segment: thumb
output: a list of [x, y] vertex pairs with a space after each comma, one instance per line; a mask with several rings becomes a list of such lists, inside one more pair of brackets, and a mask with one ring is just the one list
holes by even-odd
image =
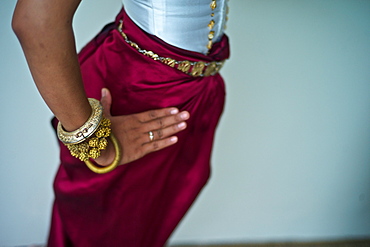
[[101, 101], [103, 108], [103, 112], [105, 117], [111, 117], [111, 113], [110, 113], [112, 101], [112, 97], [110, 92], [107, 88], [103, 88], [101, 92]]

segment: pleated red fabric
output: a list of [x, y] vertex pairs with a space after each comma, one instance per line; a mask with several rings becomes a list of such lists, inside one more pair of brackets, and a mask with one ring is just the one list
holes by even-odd
[[122, 10], [117, 17], [115, 23], [110, 24], [83, 49], [79, 55], [84, 84], [88, 97], [99, 99], [102, 87], [110, 88], [113, 98], [112, 115], [121, 115], [137, 113], [153, 109], [173, 106], [190, 112], [191, 118], [187, 121], [188, 127], [177, 135], [179, 139], [178, 143], [168, 148], [148, 155], [136, 161], [120, 166], [110, 173], [99, 175], [89, 170], [84, 163], [71, 156], [66, 148], [61, 144], [61, 163], [54, 182], [55, 197], [48, 246], [53, 247], [67, 246], [84, 247], [162, 247], [181, 219], [187, 211], [209, 178], [210, 172], [210, 159], [215, 130], [224, 106], [225, 91], [223, 79], [219, 74], [207, 77], [193, 77], [143, 55], [126, 43], [117, 29], [119, 20], [123, 20], [123, 30], [131, 40], [144, 49], [153, 51], [163, 57], [170, 57], [176, 60], [205, 61], [219, 61], [228, 58], [229, 54], [228, 38], [224, 36], [221, 42], [216, 43], [208, 56], [187, 51], [169, 45], [157, 38], [144, 32], [136, 26]]

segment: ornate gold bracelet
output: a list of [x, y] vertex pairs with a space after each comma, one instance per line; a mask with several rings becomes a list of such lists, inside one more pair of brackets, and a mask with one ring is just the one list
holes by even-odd
[[88, 120], [87, 121], [83, 126], [76, 130], [71, 132], [68, 132], [64, 130], [61, 123], [59, 121], [57, 128], [57, 133], [59, 140], [65, 144], [75, 144], [80, 143], [84, 141], [91, 136], [96, 131], [100, 124], [103, 117], [103, 108], [101, 104], [98, 100], [91, 98], [88, 99], [92, 109], [92, 113]]
[[96, 173], [101, 174], [107, 173], [113, 170], [118, 166], [120, 161], [122, 157], [121, 149], [119, 144], [112, 132], [111, 135], [109, 137], [111, 141], [114, 146], [116, 155], [114, 160], [110, 165], [103, 167], [99, 167], [89, 160], [86, 160], [85, 163], [90, 170]]
[[108, 142], [106, 138], [110, 136], [111, 132], [110, 127], [111, 123], [109, 119], [103, 118], [100, 124], [94, 133], [93, 132], [91, 137], [80, 143], [69, 144], [65, 144], [70, 151], [71, 155], [78, 158], [82, 161], [86, 161], [90, 158], [95, 159], [100, 156], [102, 150], [106, 149]]
[[[107, 173], [113, 170], [118, 166], [120, 161], [122, 157], [121, 149], [118, 141], [115, 137], [111, 131], [110, 127], [111, 123], [109, 119], [103, 118], [102, 122], [92, 137], [85, 141], [81, 143], [75, 144], [70, 144], [66, 145], [70, 151], [72, 156], [76, 157], [85, 162], [86, 166], [92, 171], [96, 173], [101, 174]], [[96, 166], [89, 158], [95, 159], [101, 156], [101, 150], [105, 150], [108, 144], [107, 138], [109, 137], [115, 149], [115, 157], [113, 161], [110, 165], [102, 167]]]

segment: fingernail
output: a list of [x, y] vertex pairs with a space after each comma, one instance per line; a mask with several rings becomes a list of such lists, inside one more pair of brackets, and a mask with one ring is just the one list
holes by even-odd
[[181, 119], [187, 119], [189, 116], [190, 115], [186, 112], [184, 112], [180, 114]]
[[105, 97], [107, 95], [107, 91], [104, 87], [101, 92], [102, 93], [102, 97]]
[[172, 114], [176, 114], [180, 111], [178, 109], [174, 108], [175, 109], [171, 109], [170, 113]]
[[176, 143], [178, 139], [176, 136], [174, 136], [170, 138], [170, 140], [172, 143]]
[[178, 128], [182, 129], [186, 127], [186, 126], [185, 122], [182, 122], [178, 124]]

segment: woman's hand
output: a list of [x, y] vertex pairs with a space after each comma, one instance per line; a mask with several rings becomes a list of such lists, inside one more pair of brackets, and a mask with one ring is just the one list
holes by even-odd
[[[122, 159], [120, 164], [126, 164], [142, 157], [149, 153], [163, 149], [176, 143], [178, 139], [173, 135], [187, 128], [185, 120], [189, 119], [189, 114], [187, 111], [179, 112], [177, 108], [166, 108], [129, 115], [115, 116], [111, 116], [110, 111], [112, 99], [111, 95], [108, 89], [103, 89], [101, 102], [103, 106], [105, 117], [111, 120], [112, 124], [112, 131], [120, 143], [122, 151]], [[115, 156], [115, 151], [111, 143], [98, 159], [94, 160], [99, 164], [105, 166], [110, 164], [113, 160]], [[154, 138], [151, 142], [149, 134], [150, 130], [153, 134]]]

